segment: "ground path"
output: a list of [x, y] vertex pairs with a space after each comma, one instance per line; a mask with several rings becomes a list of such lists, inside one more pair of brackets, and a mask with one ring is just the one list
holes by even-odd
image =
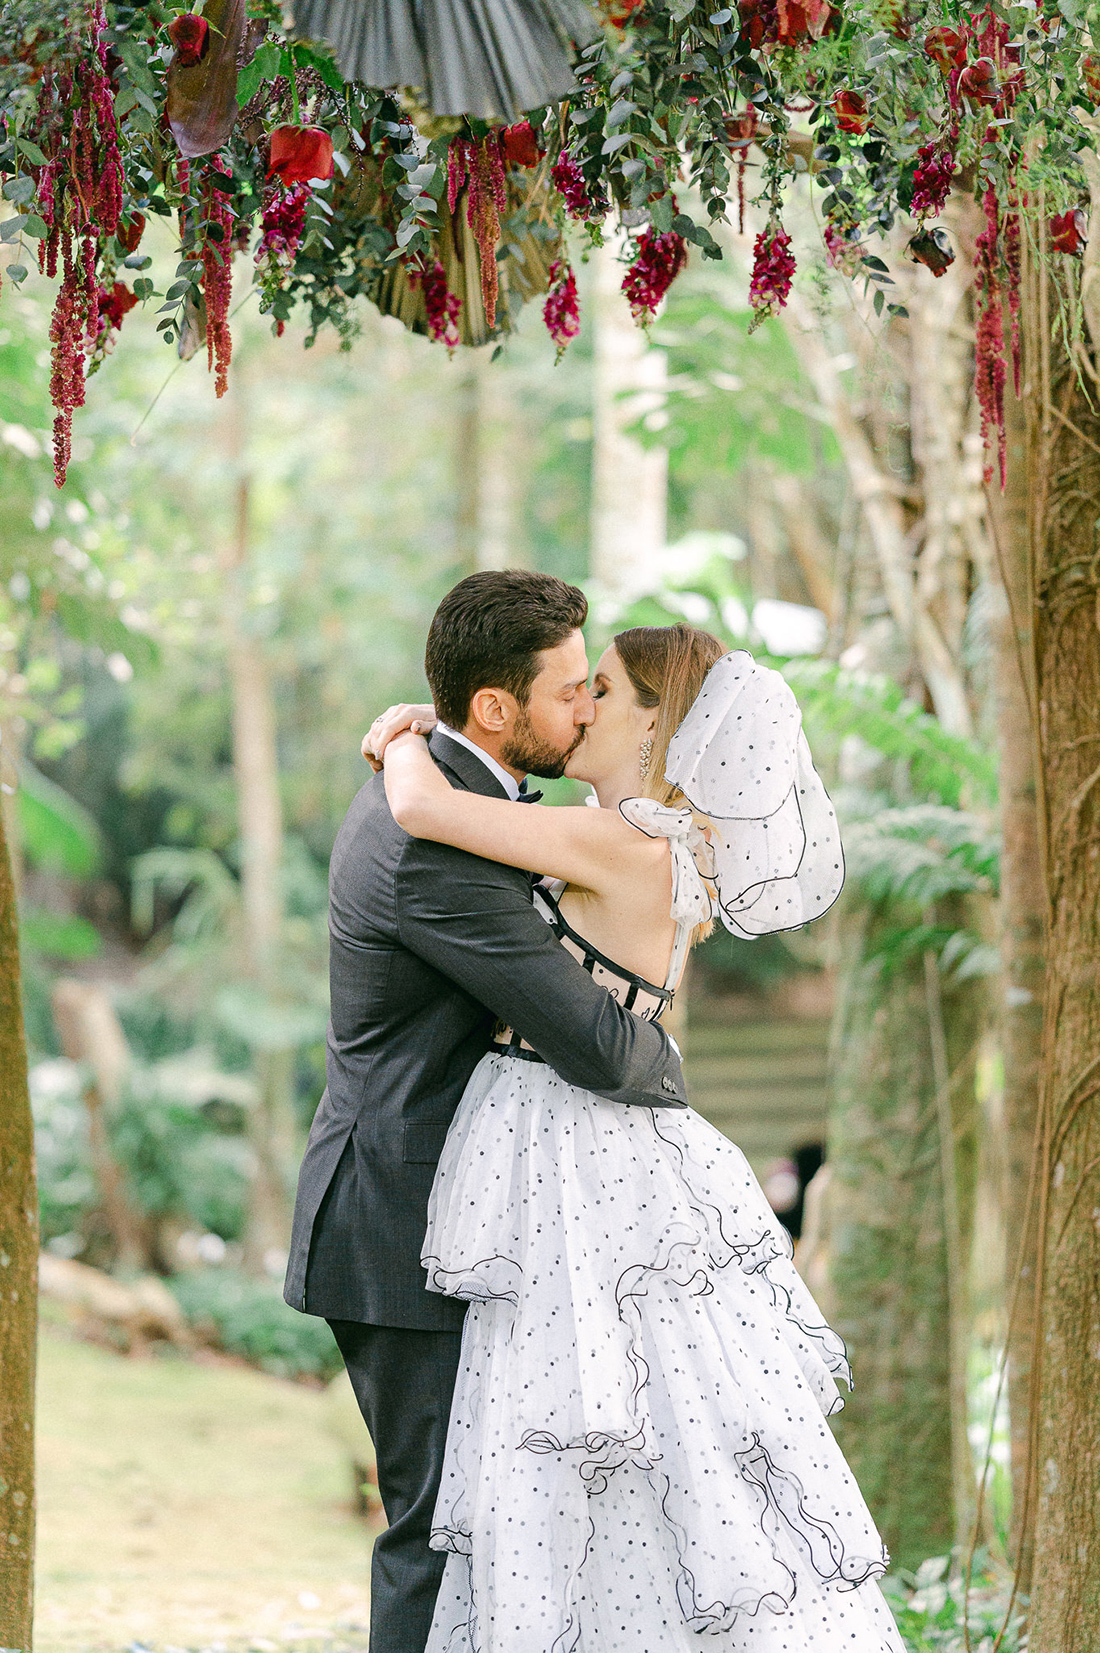
[[240, 1368], [159, 1357], [125, 1358], [46, 1329], [40, 1343], [39, 1570], [36, 1653], [114, 1652], [135, 1646], [283, 1653], [290, 1648], [365, 1649], [369, 1608], [367, 1586], [371, 1530], [351, 1513], [349, 1476], [337, 1444], [326, 1432], [322, 1395], [313, 1390]]

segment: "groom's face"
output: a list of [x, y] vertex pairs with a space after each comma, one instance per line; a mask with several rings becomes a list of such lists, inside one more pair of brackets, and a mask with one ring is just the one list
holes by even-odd
[[527, 706], [517, 708], [514, 722], [500, 753], [504, 761], [513, 768], [542, 778], [559, 778], [594, 715], [594, 704], [587, 685], [588, 664], [582, 632], [576, 630], [561, 644], [541, 652], [541, 669], [532, 686]]

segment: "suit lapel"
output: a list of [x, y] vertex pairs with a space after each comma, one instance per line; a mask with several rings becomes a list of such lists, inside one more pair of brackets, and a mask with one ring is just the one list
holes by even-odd
[[429, 751], [438, 766], [463, 789], [485, 796], [508, 800], [508, 793], [485, 764], [466, 747], [433, 729], [429, 736]]

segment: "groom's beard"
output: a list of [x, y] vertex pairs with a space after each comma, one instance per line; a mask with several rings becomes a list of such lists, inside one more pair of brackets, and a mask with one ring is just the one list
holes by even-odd
[[504, 762], [512, 768], [540, 778], [556, 779], [561, 777], [570, 758], [584, 737], [584, 727], [579, 728], [574, 739], [566, 751], [560, 751], [533, 728], [527, 709], [520, 709], [509, 742], [501, 747], [501, 756]]

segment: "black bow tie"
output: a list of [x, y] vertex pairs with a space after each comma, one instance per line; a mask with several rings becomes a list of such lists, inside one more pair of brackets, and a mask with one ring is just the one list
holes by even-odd
[[516, 801], [523, 803], [534, 803], [539, 802], [542, 798], [544, 794], [540, 791], [530, 792], [526, 790], [527, 784], [525, 780], [520, 787], [518, 796]]

